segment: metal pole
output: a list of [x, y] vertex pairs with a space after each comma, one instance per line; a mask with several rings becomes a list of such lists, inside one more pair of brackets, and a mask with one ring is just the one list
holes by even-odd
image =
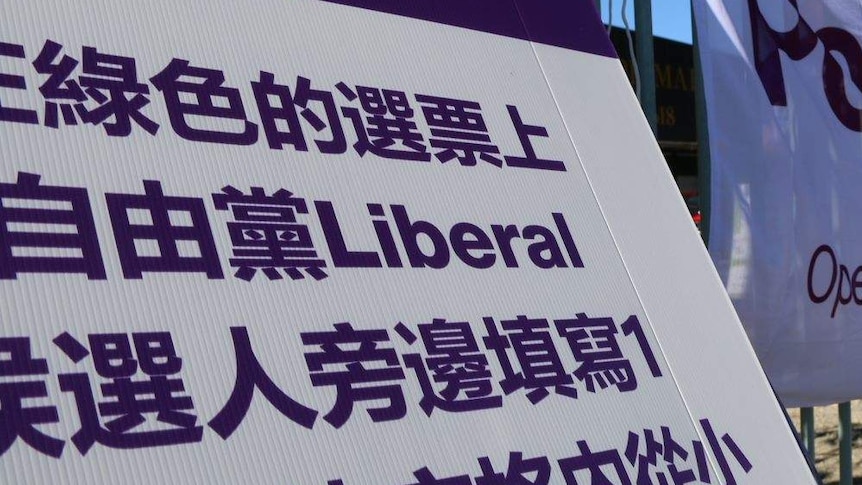
[[852, 447], [852, 436], [851, 407], [850, 402], [839, 403], [839, 455], [840, 459], [839, 464], [839, 485], [852, 485], [853, 480]]
[[800, 418], [801, 437], [807, 453], [812, 463], [814, 463], [815, 455], [815, 431], [814, 410], [810, 407], [804, 407], [800, 409]]
[[698, 40], [698, 34], [695, 19], [693, 1], [691, 7], [691, 16], [693, 39], [693, 60], [695, 75], [695, 118], [697, 142], [698, 184], [699, 203], [701, 214], [701, 221], [700, 228], [703, 241], [708, 246], [709, 242], [711, 205], [711, 166], [708, 125], [703, 73]]
[[641, 83], [641, 105], [648, 122], [654, 134], [657, 134], [657, 111], [654, 54], [652, 23], [651, 0], [635, 0], [635, 13], [636, 54]]

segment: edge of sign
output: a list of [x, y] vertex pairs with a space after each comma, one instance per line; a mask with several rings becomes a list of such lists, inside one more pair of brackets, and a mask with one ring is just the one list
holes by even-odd
[[506, 2], [495, 0], [321, 0], [328, 2], [480, 31], [612, 58], [617, 58], [616, 52], [604, 30], [594, 3], [586, 0], [513, 0]]

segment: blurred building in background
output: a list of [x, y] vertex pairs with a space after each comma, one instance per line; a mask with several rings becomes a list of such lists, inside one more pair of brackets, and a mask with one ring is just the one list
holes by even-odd
[[[698, 175], [697, 152], [698, 148], [695, 118], [695, 77], [693, 61], [693, 49], [692, 44], [654, 37], [655, 72], [658, 130], [657, 139], [670, 169], [695, 221], [699, 223]], [[631, 52], [625, 30], [621, 28], [613, 27], [611, 33], [611, 39], [631, 83], [635, 85], [635, 75]], [[637, 45], [633, 30], [631, 36], [632, 46]]]

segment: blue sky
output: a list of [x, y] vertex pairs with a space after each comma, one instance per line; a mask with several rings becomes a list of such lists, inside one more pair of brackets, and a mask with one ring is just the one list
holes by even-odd
[[[655, 36], [691, 43], [692, 38], [690, 0], [652, 0], [653, 31]], [[622, 26], [621, 15], [622, 0], [612, 0], [613, 6], [613, 25]], [[627, 5], [629, 24], [634, 29], [634, 3], [641, 0], [628, 0]], [[609, 0], [601, 0], [603, 22], [607, 23]]]

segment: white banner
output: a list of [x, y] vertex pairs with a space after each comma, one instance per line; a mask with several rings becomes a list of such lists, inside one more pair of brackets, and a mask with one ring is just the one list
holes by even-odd
[[124, 2], [91, 0], [65, 3], [0, 1], [0, 421], [0, 483], [265, 483], [299, 485], [449, 485], [632, 483], [814, 483], [808, 468], [715, 274], [590, 1], [310, 0]]
[[862, 4], [857, 0], [710, 0], [695, 3], [707, 102], [712, 170], [712, 204], [709, 249], [758, 356], [777, 392], [787, 406], [802, 406], [834, 403], [862, 397], [862, 231], [862, 110], [862, 47]]

